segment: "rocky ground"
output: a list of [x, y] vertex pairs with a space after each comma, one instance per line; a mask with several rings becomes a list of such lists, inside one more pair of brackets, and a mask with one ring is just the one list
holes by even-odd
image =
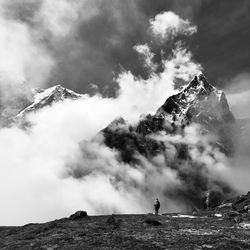
[[69, 219], [65, 218], [47, 223], [39, 224], [30, 224], [20, 227], [0, 227], [0, 249], [45, 249], [49, 250], [56, 249], [149, 249], [174, 249], [178, 250], [183, 249], [194, 249], [198, 250], [213, 249], [250, 249], [250, 222], [248, 219], [243, 222], [235, 223], [232, 218], [225, 217], [220, 214], [213, 214], [205, 213], [198, 216], [190, 216], [167, 214], [159, 216], [150, 215], [125, 215], [103, 216], [89, 216], [78, 219]]

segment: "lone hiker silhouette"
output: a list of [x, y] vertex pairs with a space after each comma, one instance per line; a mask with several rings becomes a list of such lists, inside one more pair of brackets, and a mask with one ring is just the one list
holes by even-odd
[[155, 215], [158, 215], [158, 212], [160, 208], [160, 203], [158, 198], [156, 198], [155, 202], [154, 200], [154, 205]]

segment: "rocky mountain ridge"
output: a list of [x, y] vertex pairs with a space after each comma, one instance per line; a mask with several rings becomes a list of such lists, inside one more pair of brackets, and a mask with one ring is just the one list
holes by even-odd
[[[227, 154], [233, 153], [232, 129], [235, 123], [235, 119], [229, 108], [224, 92], [221, 91], [210, 85], [202, 73], [193, 78], [193, 80], [177, 94], [169, 97], [162, 106], [158, 109], [154, 115], [148, 114], [134, 126], [129, 125], [122, 117], [118, 118], [103, 130], [106, 145], [119, 150], [126, 155], [132, 155], [129, 153], [124, 152], [128, 147], [125, 145], [129, 145], [130, 149], [135, 149], [140, 153], [146, 156], [153, 156], [160, 152], [158, 150], [164, 150], [164, 147], [150, 138], [150, 135], [162, 132], [169, 134], [178, 134], [182, 133], [186, 126], [196, 123], [201, 126], [201, 133], [204, 134], [212, 133], [218, 137], [217, 145], [221, 150]], [[123, 160], [127, 161], [126, 157], [123, 157]]]
[[181, 92], [168, 98], [164, 104], [158, 109], [155, 115], [162, 115], [166, 117], [170, 116], [175, 122], [185, 123], [185, 120], [201, 123], [209, 128], [211, 125], [216, 124], [222, 121], [225, 122], [230, 122], [234, 121], [234, 117], [229, 108], [224, 92], [213, 87], [207, 80], [203, 74], [199, 74], [193, 78], [193, 79]]

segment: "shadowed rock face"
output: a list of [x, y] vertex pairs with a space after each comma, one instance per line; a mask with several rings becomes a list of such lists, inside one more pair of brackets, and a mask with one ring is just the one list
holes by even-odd
[[219, 210], [223, 208], [225, 208], [229, 211], [233, 209], [234, 210], [240, 212], [246, 212], [247, 214], [248, 210], [250, 213], [250, 191], [247, 191], [249, 192], [245, 195], [242, 195], [234, 197], [234, 198], [223, 201], [221, 205], [218, 208], [217, 206], [217, 210]]
[[102, 131], [103, 135], [104, 133], [105, 143], [109, 147], [117, 149], [120, 153], [120, 160], [127, 163], [139, 163], [134, 154], [138, 153], [148, 158], [156, 156], [159, 153], [166, 149], [163, 144], [156, 141], [146, 136], [142, 133], [138, 133], [137, 128], [135, 128], [126, 123], [123, 119], [119, 118], [120, 119], [114, 121], [107, 127]]

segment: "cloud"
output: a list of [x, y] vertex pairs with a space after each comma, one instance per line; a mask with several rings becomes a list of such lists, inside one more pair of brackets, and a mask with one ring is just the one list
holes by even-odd
[[80, 1], [75, 0], [71, 1], [65, 0], [60, 0], [56, 2], [45, 0], [38, 1], [30, 0], [26, 0], [22, 1], [18, 0], [11, 1], [2, 0], [0, 6], [0, 21], [1, 25], [0, 32], [0, 42], [1, 56], [0, 73], [2, 77], [8, 77], [11, 82], [18, 82], [27, 81], [28, 84], [34, 87], [45, 86], [48, 80], [51, 75], [51, 71], [58, 65], [58, 61], [55, 48], [63, 44], [64, 39], [70, 40], [73, 45], [75, 39], [73, 39], [78, 31], [77, 29], [80, 22], [85, 22], [98, 13], [97, 5], [88, 0]]
[[43, 46], [43, 44], [38, 41], [28, 26], [23, 23], [12, 20], [7, 19], [1, 11], [0, 16], [0, 51], [1, 55], [0, 70], [0, 74], [2, 81], [6, 81], [13, 84], [17, 83], [18, 84], [26, 80], [35, 85], [32, 86], [41, 85], [48, 79], [50, 72], [53, 67], [54, 63], [53, 57], [49, 53]]
[[65, 47], [70, 44], [71, 46], [76, 45], [73, 51], [78, 52], [82, 47], [75, 40], [79, 23], [85, 22], [98, 13], [98, 1], [94, 3], [88, 0], [82, 1], [73, 0], [73, 1], [64, 0], [54, 1], [41, 0], [37, 1], [31, 0], [23, 0], [25, 1], [15, 0], [11, 1], [3, 0], [0, 4], [0, 52], [1, 56], [0, 67], [0, 116], [6, 119], [0, 123], [5, 124], [7, 118], [11, 115], [17, 114], [20, 110], [20, 108], [29, 105], [32, 99], [31, 87], [46, 87], [53, 74], [58, 71], [59, 61], [63, 58], [58, 58], [59, 53], [64, 59]]
[[250, 105], [250, 84], [249, 86], [250, 80], [250, 74], [248, 73], [241, 73], [232, 78], [228, 83], [226, 89], [228, 101], [230, 105], [231, 111], [235, 114], [237, 118], [241, 118], [250, 117], [249, 107]]
[[[94, 97], [84, 100], [63, 102], [31, 115], [29, 119], [34, 125], [28, 132], [14, 127], [10, 128], [4, 128], [0, 130], [0, 145], [3, 155], [0, 160], [0, 194], [2, 206], [1, 215], [1, 223], [5, 225], [23, 224], [31, 221], [40, 222], [67, 216], [76, 210], [85, 209], [89, 214], [126, 213], [139, 213], [151, 210], [151, 200], [153, 195], [160, 188], [146, 172], [154, 173], [154, 166], [149, 164], [147, 169], [136, 169], [118, 162], [116, 157], [117, 153], [97, 142], [87, 141], [92, 137], [119, 113], [119, 107], [114, 108], [116, 103], [112, 101], [100, 99]], [[149, 182], [156, 186], [147, 192], [144, 180], [146, 174]], [[171, 171], [165, 171], [165, 180], [172, 177]], [[155, 172], [155, 178], [159, 175]]]
[[243, 193], [247, 192], [249, 188], [248, 183], [249, 169], [249, 165], [250, 157], [249, 159], [250, 141], [250, 114], [249, 110], [250, 102], [250, 74], [247, 72], [243, 72], [236, 75], [232, 78], [226, 81], [227, 83], [224, 85], [226, 86], [225, 90], [230, 108], [234, 114], [236, 118], [236, 128], [234, 132], [235, 139], [236, 151], [235, 157], [229, 160], [229, 164], [234, 167], [231, 170], [231, 175], [224, 176]]
[[197, 27], [192, 25], [191, 24], [189, 20], [185, 20], [180, 17], [174, 13], [170, 11], [166, 11], [168, 12], [163, 12], [155, 16], [155, 18], [150, 20], [150, 29], [153, 35], [165, 41], [166, 40], [170, 40], [174, 38], [179, 35], [192, 35], [197, 32]]
[[[147, 80], [137, 77], [128, 71], [123, 71], [117, 79], [118, 89], [117, 96], [112, 98], [105, 98], [99, 95], [90, 96], [86, 95], [81, 99], [73, 101], [67, 100], [52, 105], [28, 116], [28, 121], [33, 125], [27, 132], [15, 127], [0, 129], [0, 150], [4, 156], [0, 158], [1, 173], [0, 182], [1, 201], [4, 205], [1, 215], [2, 224], [21, 224], [33, 221], [44, 221], [67, 215], [80, 208], [85, 209], [91, 214], [102, 214], [116, 212], [145, 212], [151, 210], [151, 202], [155, 194], [163, 199], [163, 189], [170, 185], [179, 185], [179, 181], [175, 177], [175, 171], [160, 167], [160, 171], [154, 166], [162, 164], [161, 158], [156, 158], [153, 163], [141, 158], [143, 165], [136, 168], [119, 162], [117, 158], [117, 153], [103, 145], [101, 141], [97, 142], [91, 140], [96, 134], [118, 116], [122, 116], [135, 124], [142, 113], [154, 112], [164, 102], [167, 97], [175, 92], [175, 84], [178, 79], [189, 80], [201, 69], [200, 65], [192, 61], [192, 54], [178, 44], [166, 58], [161, 61], [163, 71], [159, 73], [151, 72]], [[167, 209], [176, 209], [182, 206], [166, 198]], [[144, 48], [143, 53], [150, 55], [150, 45], [137, 45], [137, 48]], [[164, 187], [154, 181], [158, 178], [161, 182], [168, 180]], [[150, 63], [153, 58], [148, 56], [145, 63]], [[18, 206], [19, 213], [13, 213]]]
[[42, 29], [49, 32], [54, 38], [62, 39], [64, 37], [75, 34], [77, 31], [76, 29], [81, 22], [85, 22], [87, 21], [99, 13], [98, 6], [101, 1], [95, 1], [85, 0], [81, 1], [73, 0], [72, 1], [66, 0], [61, 0], [54, 2], [47, 0], [43, 0], [40, 9], [35, 18], [35, 22], [41, 25]]
[[[167, 165], [164, 155], [159, 155], [149, 160], [138, 153], [137, 157], [141, 164], [135, 165], [124, 164], [119, 161], [118, 152], [105, 146], [100, 135], [96, 136], [98, 132], [118, 116], [122, 116], [134, 125], [142, 113], [154, 113], [167, 97], [176, 92], [175, 85], [181, 80], [187, 82], [203, 68], [192, 59], [192, 53], [183, 47], [182, 43], [176, 43], [169, 53], [165, 52], [159, 63], [162, 68], [161, 72], [151, 71], [146, 79], [136, 76], [130, 71], [123, 70], [116, 80], [119, 87], [115, 97], [109, 98], [97, 94], [93, 96], [85, 95], [81, 99], [73, 101], [69, 100], [56, 103], [37, 112], [28, 115], [27, 120], [33, 125], [27, 131], [14, 126], [0, 129], [0, 151], [2, 155], [0, 159], [0, 198], [3, 205], [0, 217], [1, 223], [6, 225], [21, 224], [31, 222], [41, 222], [67, 216], [76, 210], [83, 209], [90, 214], [123, 213], [141, 213], [151, 211], [153, 198], [157, 195], [162, 201], [162, 207], [169, 211], [184, 210], [190, 203], [185, 199], [181, 200], [177, 197], [190, 197], [197, 188], [196, 181], [205, 180], [212, 185], [224, 172], [223, 157], [218, 153], [215, 160], [210, 154], [213, 148], [208, 147], [207, 152], [202, 153], [196, 150], [199, 143], [210, 145], [206, 140], [201, 142], [195, 128], [179, 138], [166, 136], [163, 142], [171, 149], [165, 153], [175, 162], [176, 150], [173, 143], [190, 142], [193, 146], [190, 151], [191, 157], [196, 160], [197, 166], [180, 164], [176, 170]], [[48, 32], [53, 38], [51, 44], [58, 45], [54, 41], [74, 31], [71, 27], [79, 16], [74, 15], [62, 23], [66, 28], [58, 27], [55, 23], [62, 19], [61, 15], [56, 18]], [[146, 65], [156, 65], [150, 43], [142, 45], [137, 44], [135, 48], [144, 58]], [[180, 170], [184, 175], [191, 174], [197, 174], [199, 178], [190, 177], [191, 187], [189, 190], [188, 181], [179, 176]], [[62, 6], [62, 11], [68, 12], [67, 1]], [[28, 29], [28, 36], [34, 34]], [[200, 170], [200, 163], [206, 166]], [[37, 39], [31, 41], [37, 45]]]
[[151, 50], [148, 45], [149, 44], [138, 44], [133, 47], [135, 51], [137, 51], [142, 57], [144, 64], [145, 67], [151, 72], [152, 72], [156, 71], [157, 67], [157, 66], [154, 62], [153, 64], [153, 59], [155, 55]]
[[[42, 42], [39, 41], [30, 26], [17, 19], [13, 19], [7, 15], [5, 5], [7, 1], [1, 1], [0, 6], [0, 52], [1, 56], [0, 67], [0, 117], [8, 119], [9, 115], [16, 115], [20, 110], [21, 106], [29, 105], [33, 99], [29, 86], [41, 86], [45, 84], [50, 75], [55, 63], [54, 59]], [[5, 122], [2, 118], [0, 124]]]
[[[199, 64], [192, 61], [192, 54], [184, 48], [177, 46], [177, 48], [173, 49], [172, 54], [168, 59], [163, 59], [161, 63], [162, 63], [163, 71], [157, 74], [153, 72], [147, 80], [139, 78], [134, 77], [131, 72], [124, 72], [120, 74], [117, 80], [119, 85], [119, 89], [118, 92], [119, 96], [118, 100], [125, 105], [121, 111], [121, 115], [126, 109], [127, 111], [124, 115], [125, 118], [129, 120], [137, 120], [140, 114], [144, 114], [149, 112], [154, 113], [159, 106], [164, 102], [166, 98], [176, 92], [175, 87], [176, 82], [180, 79], [187, 81], [191, 80], [194, 76], [196, 74], [201, 70], [201, 66]], [[130, 103], [130, 105], [126, 104]]]
[[250, 116], [249, 109], [248, 109], [250, 105], [250, 89], [249, 89], [242, 92], [233, 94], [229, 94], [227, 95], [228, 101], [230, 105], [232, 112], [237, 115], [235, 116], [238, 118], [243, 118], [248, 117]]
[[[42, 46], [46, 52], [47, 48], [51, 57], [55, 59], [53, 68], [50, 72], [50, 77], [44, 81], [46, 86], [52, 86], [58, 83], [79, 92], [88, 92], [88, 84], [93, 83], [99, 86], [100, 91], [104, 92], [107, 87], [114, 88], [113, 77], [119, 73], [120, 65], [137, 75], [147, 76], [147, 71], [141, 64], [139, 59], [135, 57], [135, 52], [130, 48], [136, 44], [144, 44], [152, 40], [148, 31], [148, 19], [153, 17], [162, 10], [170, 10], [183, 19], [193, 20], [199, 27], [199, 34], [192, 38], [192, 47], [195, 52], [194, 56], [205, 66], [207, 76], [219, 87], [221, 78], [232, 76], [243, 70], [247, 70], [249, 59], [245, 52], [249, 47], [247, 27], [249, 16], [247, 11], [249, 3], [245, 0], [228, 4], [225, 0], [219, 5], [214, 1], [185, 0], [159, 0], [146, 2], [141, 0], [131, 2], [127, 1], [107, 0], [85, 0], [81, 1], [75, 0], [70, 1], [62, 0], [56, 1], [34, 0], [2, 0], [1, 4], [4, 8], [5, 16], [10, 20], [21, 23], [29, 28]], [[156, 55], [155, 59], [160, 58], [160, 45], [169, 46], [169, 43], [162, 43], [152, 50]], [[225, 22], [220, 18], [222, 12], [231, 20], [240, 20], [232, 23]], [[235, 60], [242, 63], [233, 64]], [[222, 39], [224, 43], [217, 43]], [[235, 37], [234, 33], [241, 34]], [[29, 82], [32, 86], [36, 85]], [[92, 73], [98, 71], [98, 74]]]

